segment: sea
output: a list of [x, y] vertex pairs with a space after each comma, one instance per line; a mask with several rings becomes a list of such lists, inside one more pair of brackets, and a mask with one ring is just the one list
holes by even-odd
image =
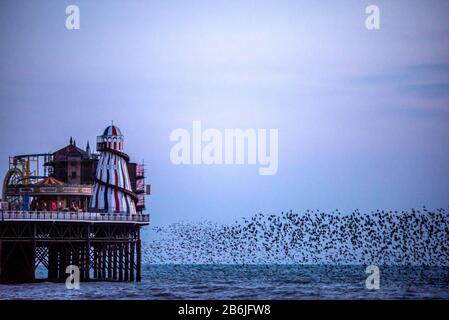
[[98, 282], [80, 283], [80, 289], [67, 289], [65, 283], [51, 283], [43, 281], [38, 283], [15, 285], [0, 285], [0, 299], [75, 300], [134, 299], [138, 300], [155, 299], [208, 299], [291, 300], [316, 299], [323, 300], [346, 299], [356, 300], [365, 299], [449, 299], [449, 267], [411, 266], [379, 266], [379, 289], [367, 289], [366, 280], [369, 275], [364, 265], [246, 265], [212, 264], [206, 265], [176, 264], [144, 264], [142, 268], [142, 281], [138, 283], [108, 282]]

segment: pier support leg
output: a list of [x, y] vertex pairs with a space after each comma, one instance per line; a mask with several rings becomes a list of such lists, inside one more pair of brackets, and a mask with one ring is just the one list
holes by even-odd
[[79, 268], [80, 272], [80, 278], [82, 275], [83, 269], [84, 269], [82, 265], [80, 263], [80, 248], [77, 244], [73, 249], [72, 253], [72, 257], [71, 264], [76, 266]]
[[91, 253], [90, 249], [87, 245], [84, 247], [85, 265], [85, 281], [89, 281], [90, 279], [90, 272], [91, 264], [90, 253]]
[[123, 281], [123, 243], [119, 243], [118, 247], [119, 257], [119, 281]]
[[98, 262], [97, 260], [98, 277], [97, 279], [102, 279], [102, 248], [101, 246], [97, 246], [97, 256]]
[[113, 278], [112, 269], [112, 247], [114, 246], [109, 245], [107, 246], [107, 250], [108, 268], [108, 279], [112, 280], [111, 279]]
[[4, 257], [3, 259], [2, 245], [2, 241], [0, 238], [0, 282], [2, 278], [2, 269], [4, 268], [2, 268]]
[[85, 265], [85, 247], [82, 245], [80, 245], [78, 250], [79, 254], [80, 275], [81, 281], [86, 281], [86, 275], [85, 277], [86, 272]]
[[134, 280], [135, 262], [134, 264], [135, 258], [134, 260], [135, 254], [135, 244], [134, 239], [130, 244], [130, 281], [133, 282]]
[[48, 248], [48, 266], [49, 264], [48, 271], [48, 277], [50, 281], [54, 281], [58, 279], [58, 254], [57, 249], [55, 245], [50, 244]]
[[125, 281], [129, 281], [129, 242], [127, 242], [123, 245], [125, 245], [125, 251], [124, 255], [125, 261], [125, 272], [124, 279]]
[[136, 260], [137, 258], [136, 267], [136, 281], [139, 282], [141, 281], [141, 240], [139, 239], [137, 240], [136, 249], [136, 256], [137, 254]]
[[72, 251], [73, 250], [70, 249], [66, 250], [66, 262], [64, 268], [64, 277], [63, 277], [65, 280], [67, 276], [66, 271], [67, 266], [71, 265], [72, 263]]
[[87, 241], [85, 250], [86, 264], [86, 281], [89, 281], [90, 277], [91, 259], [91, 253], [90, 234], [90, 227], [88, 224], [87, 229]]
[[33, 226], [33, 234], [32, 251], [32, 258], [30, 266], [30, 273], [34, 274], [33, 275], [32, 277], [34, 281], [35, 279], [36, 261], [36, 251], [37, 245], [36, 241], [37, 231], [37, 227], [35, 223]]
[[99, 247], [95, 246], [93, 248], [93, 261], [94, 275], [94, 279], [96, 279], [96, 281], [99, 277], [98, 272], [98, 248]]
[[107, 260], [106, 251], [106, 247], [104, 246], [102, 246], [101, 251], [101, 256], [102, 262], [101, 267], [102, 265], [102, 272], [101, 270], [102, 275], [102, 279], [106, 279], [107, 278], [106, 271], [106, 264]]
[[117, 245], [115, 244], [112, 246], [113, 250], [113, 280], [117, 280], [117, 271], [118, 266], [117, 261]]
[[67, 263], [67, 251], [63, 249], [65, 248], [62, 246], [60, 246], [59, 249], [59, 280], [61, 280], [61, 281], [65, 279], [65, 271]]

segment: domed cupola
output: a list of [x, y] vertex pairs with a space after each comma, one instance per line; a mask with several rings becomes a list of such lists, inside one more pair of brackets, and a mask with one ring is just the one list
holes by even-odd
[[97, 137], [97, 151], [102, 151], [106, 149], [115, 150], [123, 153], [124, 145], [123, 147], [124, 141], [124, 137], [118, 127], [112, 124], [105, 129], [102, 135]]

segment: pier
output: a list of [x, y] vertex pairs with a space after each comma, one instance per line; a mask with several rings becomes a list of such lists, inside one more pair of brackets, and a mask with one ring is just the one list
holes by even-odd
[[[88, 143], [85, 151], [79, 148], [71, 137], [69, 145], [51, 154], [20, 155], [10, 158], [10, 167], [4, 179], [0, 215], [0, 283], [27, 283], [36, 281], [36, 270], [40, 265], [48, 271], [46, 281], [64, 281], [70, 276], [66, 271], [68, 266], [76, 266], [80, 273], [80, 281], [141, 281], [141, 228], [150, 224], [149, 214], [144, 213], [145, 205], [144, 196], [149, 193], [149, 184], [145, 190], [143, 165], [128, 162], [130, 158], [123, 151], [124, 138], [119, 129], [111, 124], [97, 140], [97, 153], [92, 153]], [[39, 163], [44, 167], [42, 176], [39, 172]]]

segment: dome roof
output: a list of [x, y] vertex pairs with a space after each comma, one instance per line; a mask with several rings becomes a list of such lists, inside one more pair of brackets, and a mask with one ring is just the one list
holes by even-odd
[[53, 177], [48, 177], [42, 180], [37, 183], [39, 185], [61, 185], [65, 184], [61, 181]]
[[103, 135], [106, 136], [122, 136], [122, 134], [119, 128], [114, 125], [110, 125], [104, 130]]

